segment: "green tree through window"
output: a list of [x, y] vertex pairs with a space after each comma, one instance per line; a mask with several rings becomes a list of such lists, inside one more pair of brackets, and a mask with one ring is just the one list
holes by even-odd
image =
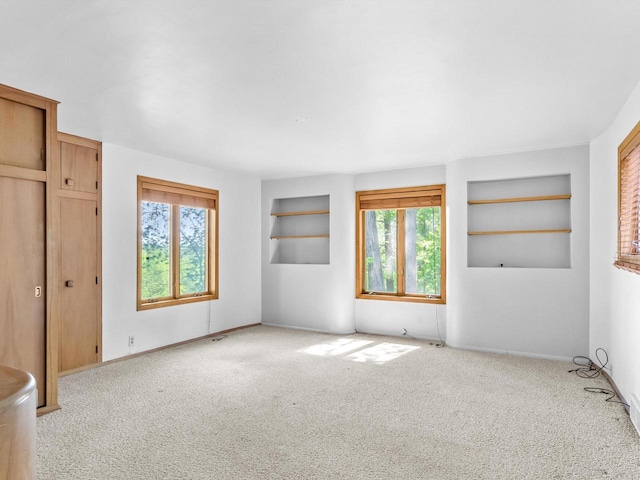
[[166, 298], [171, 296], [170, 253], [170, 205], [152, 202], [142, 202], [142, 298], [146, 299], [155, 298]]
[[405, 210], [405, 272], [406, 292], [425, 295], [440, 295], [441, 275], [441, 248], [440, 207], [428, 207], [430, 208], [410, 209]]
[[207, 250], [206, 245], [206, 210], [201, 208], [187, 207], [180, 207], [180, 292], [182, 295], [192, 293], [204, 292], [206, 289], [206, 258]]

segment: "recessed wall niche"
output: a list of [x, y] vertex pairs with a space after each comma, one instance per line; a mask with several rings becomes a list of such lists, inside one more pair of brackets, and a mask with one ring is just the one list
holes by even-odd
[[468, 245], [467, 254], [469, 267], [522, 268], [571, 268], [571, 177], [567, 174], [563, 175], [500, 180], [468, 182], [467, 186], [468, 210]]
[[330, 264], [330, 200], [329, 195], [273, 199], [271, 213], [271, 231], [270, 235], [271, 243], [271, 264]]

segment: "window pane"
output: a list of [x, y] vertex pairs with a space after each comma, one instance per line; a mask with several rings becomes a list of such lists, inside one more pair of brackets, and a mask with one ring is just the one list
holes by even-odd
[[142, 257], [141, 261], [142, 277], [141, 294], [143, 299], [171, 297], [170, 266], [170, 205], [152, 202], [141, 201], [142, 213], [142, 223], [141, 227], [142, 235], [141, 241], [142, 245]]
[[397, 293], [397, 210], [372, 210], [365, 212], [365, 291], [386, 292]]
[[180, 206], [180, 294], [200, 293], [207, 291], [207, 284], [206, 280], [207, 276], [206, 264], [207, 256], [207, 227], [206, 216], [207, 210], [203, 208], [187, 207]]
[[409, 209], [405, 210], [405, 289], [406, 293], [433, 295], [439, 296], [441, 291], [440, 285], [441, 281], [441, 261], [440, 242], [441, 238], [440, 223], [440, 207], [428, 207], [430, 208]]

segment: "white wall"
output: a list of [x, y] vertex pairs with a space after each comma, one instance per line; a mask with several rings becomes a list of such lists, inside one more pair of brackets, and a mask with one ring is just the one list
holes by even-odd
[[[354, 316], [355, 274], [355, 225], [353, 177], [349, 175], [328, 175], [311, 177], [268, 181], [262, 182], [262, 321], [266, 324], [285, 326], [336, 333], [352, 333], [355, 327]], [[330, 195], [330, 264], [317, 265], [309, 264], [270, 264], [270, 241], [271, 207], [274, 199], [323, 195]]]
[[590, 150], [591, 160], [591, 187], [592, 195], [590, 207], [591, 221], [591, 235], [590, 336], [589, 351], [591, 358], [595, 359], [595, 349], [604, 348], [608, 353], [610, 362], [608, 366], [610, 374], [627, 401], [640, 397], [640, 301], [640, 275], [617, 269], [612, 266], [617, 247], [617, 148], [640, 119], [640, 84], [635, 90], [610, 127], [599, 137], [591, 142]]
[[[260, 322], [261, 315], [260, 250], [260, 180], [256, 177], [240, 176], [197, 166], [109, 144], [103, 144], [103, 361], [205, 335], [231, 328]], [[219, 299], [211, 302], [201, 302], [136, 312], [137, 240], [137, 175], [146, 176], [216, 189], [220, 191], [219, 228]], [[135, 347], [128, 348], [129, 335], [135, 336]]]
[[[449, 215], [449, 239], [447, 341], [452, 346], [553, 358], [568, 359], [576, 355], [586, 355], [588, 348], [589, 316], [589, 153], [586, 145], [568, 148], [518, 153], [490, 157], [459, 160], [447, 165], [447, 196]], [[571, 174], [571, 268], [467, 268], [467, 182], [555, 175]]]
[[[355, 299], [355, 191], [384, 188], [391, 188], [445, 183], [445, 166], [423, 168], [389, 171], [357, 175], [333, 175], [266, 181], [262, 182], [262, 235], [263, 323], [337, 333], [361, 332], [396, 335], [402, 335], [404, 328], [410, 336], [433, 339], [445, 338], [446, 328], [446, 306]], [[330, 265], [295, 265], [270, 263], [270, 211], [273, 199], [320, 195], [330, 194], [331, 226]]]
[[[455, 347], [564, 359], [587, 354], [589, 346], [589, 151], [587, 146], [573, 147], [460, 160], [448, 165], [362, 174], [353, 176], [325, 176], [262, 182], [262, 235], [263, 323], [341, 333], [352, 331], [402, 336], [404, 329], [411, 336], [436, 340], [442, 338]], [[354, 237], [355, 191], [442, 183], [447, 184], [447, 305], [435, 305], [355, 299], [355, 242]], [[571, 268], [467, 268], [467, 182], [560, 175], [571, 177]], [[269, 216], [272, 199], [324, 194], [331, 194], [331, 265], [270, 265]]]
[[[405, 328], [408, 335], [421, 338], [446, 340], [446, 305], [441, 305], [375, 300], [358, 299], [355, 301], [356, 315], [356, 330], [360, 332], [391, 335], [402, 335]], [[360, 174], [355, 177], [355, 191], [391, 188], [397, 188], [426, 185], [444, 184], [446, 179], [444, 166], [429, 167]], [[352, 295], [355, 296], [355, 283], [352, 287]], [[356, 248], [352, 243], [351, 249]]]

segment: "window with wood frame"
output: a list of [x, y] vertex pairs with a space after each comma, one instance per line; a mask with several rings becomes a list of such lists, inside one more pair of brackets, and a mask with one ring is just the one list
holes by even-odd
[[218, 298], [217, 281], [218, 191], [214, 190], [145, 177], [138, 176], [138, 258], [137, 305], [140, 310]]
[[640, 274], [640, 121], [618, 148], [618, 176], [619, 180], [618, 197], [618, 241], [617, 256], [614, 266]]
[[356, 298], [390, 300], [444, 304], [446, 299], [445, 291], [446, 277], [445, 246], [445, 185], [414, 187], [356, 192], [357, 219], [356, 224], [357, 249], [356, 256]]

